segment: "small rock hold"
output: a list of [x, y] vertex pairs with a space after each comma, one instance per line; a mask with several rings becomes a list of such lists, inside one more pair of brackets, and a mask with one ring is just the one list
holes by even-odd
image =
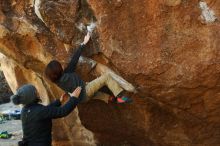
[[17, 4], [16, 0], [15, 2], [14, 0], [11, 5], [13, 6]]
[[117, 0], [116, 4], [114, 5], [117, 7], [121, 7], [123, 3], [122, 0]]
[[181, 0], [165, 0], [165, 4], [168, 6], [176, 6], [180, 4], [181, 2]]

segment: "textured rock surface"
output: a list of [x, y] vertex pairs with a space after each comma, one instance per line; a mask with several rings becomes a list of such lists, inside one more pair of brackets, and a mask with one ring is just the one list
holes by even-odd
[[[111, 0], [80, 0], [57, 1], [47, 0], [36, 0], [35, 3], [31, 0], [26, 1], [2, 0], [0, 4], [0, 50], [6, 57], [1, 61], [5, 68], [4, 73], [13, 91], [19, 86], [28, 82], [35, 84], [41, 92], [45, 104], [62, 92], [44, 78], [43, 71], [45, 66], [52, 58], [56, 58], [65, 65], [73, 52], [71, 48], [77, 46], [85, 33], [85, 29], [82, 24], [87, 25], [92, 22], [96, 22], [97, 27], [85, 55], [106, 64], [120, 74], [131, 83], [137, 87], [138, 93], [132, 96], [134, 100], [133, 104], [120, 106], [111, 104], [107, 105], [100, 101], [95, 100], [83, 105], [79, 106], [79, 114], [75, 112], [63, 120], [57, 121], [54, 139], [57, 145], [87, 145], [96, 143], [106, 145], [136, 145], [140, 146], [167, 145], [216, 145], [220, 145], [220, 83], [219, 79], [220, 75], [220, 25], [218, 20], [220, 16], [220, 0], [208, 0], [204, 1], [217, 19], [207, 23], [203, 11], [199, 5], [199, 1], [173, 0], [150, 1], [146, 0], [139, 1]], [[88, 72], [79, 67], [80, 72], [85, 80], [91, 80], [93, 76], [87, 76]], [[65, 134], [60, 134], [60, 130], [65, 130]]]
[[1, 70], [0, 72], [0, 88], [1, 86], [0, 91], [0, 104], [9, 102], [10, 101], [10, 97], [12, 94], [12, 92], [9, 87], [6, 80], [5, 79], [4, 75], [3, 74]]

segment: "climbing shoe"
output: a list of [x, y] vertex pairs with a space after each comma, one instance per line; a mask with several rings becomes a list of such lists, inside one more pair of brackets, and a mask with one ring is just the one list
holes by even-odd
[[125, 96], [121, 96], [113, 97], [115, 96], [110, 96], [109, 98], [109, 102], [121, 104], [126, 103], [131, 103], [133, 100], [130, 98]]
[[124, 103], [131, 103], [133, 100], [131, 98], [124, 96], [120, 96], [115, 99], [117, 99], [117, 103], [121, 104]]

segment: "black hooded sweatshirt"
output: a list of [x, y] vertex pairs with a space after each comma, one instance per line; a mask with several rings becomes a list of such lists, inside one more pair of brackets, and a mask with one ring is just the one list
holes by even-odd
[[42, 105], [37, 103], [30, 104], [23, 107], [21, 114], [22, 125], [23, 131], [23, 141], [27, 142], [27, 146], [51, 146], [51, 142], [52, 142], [51, 138], [52, 124], [52, 119], [60, 118], [68, 115], [75, 108], [78, 103], [78, 99], [74, 97], [70, 97], [68, 102], [62, 106], [59, 100], [56, 100], [47, 106]]

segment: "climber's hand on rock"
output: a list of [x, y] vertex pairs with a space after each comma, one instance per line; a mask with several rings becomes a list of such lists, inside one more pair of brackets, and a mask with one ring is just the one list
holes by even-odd
[[77, 97], [78, 98], [81, 92], [82, 88], [81, 87], [77, 87], [70, 95], [70, 96]]
[[88, 32], [86, 36], [85, 35], [84, 40], [82, 44], [85, 45], [87, 44], [90, 39], [90, 33]]
[[68, 93], [65, 93], [61, 96], [60, 101], [61, 103], [65, 103], [69, 97]]

